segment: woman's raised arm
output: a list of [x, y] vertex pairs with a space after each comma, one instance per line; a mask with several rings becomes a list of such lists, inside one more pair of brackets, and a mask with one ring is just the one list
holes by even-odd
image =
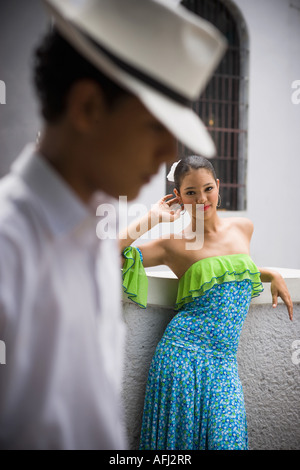
[[150, 230], [155, 227], [158, 223], [165, 222], [172, 222], [179, 218], [180, 213], [180, 209], [174, 210], [172, 208], [179, 200], [170, 193], [162, 198], [155, 204], [151, 208], [148, 213], [138, 220], [133, 221], [128, 227], [119, 233], [119, 242], [121, 253], [122, 253], [124, 249]]
[[[178, 199], [171, 194], [168, 194], [162, 198], [155, 204], [151, 208], [148, 213], [138, 220], [134, 221], [125, 229], [119, 233], [119, 240], [120, 252], [122, 253], [125, 248], [131, 245], [131, 244], [158, 224], [162, 222], [173, 222], [179, 218], [181, 209], [172, 207], [173, 206], [178, 203]], [[158, 239], [145, 244], [140, 247], [143, 254], [145, 267], [160, 264], [163, 255], [162, 240]]]

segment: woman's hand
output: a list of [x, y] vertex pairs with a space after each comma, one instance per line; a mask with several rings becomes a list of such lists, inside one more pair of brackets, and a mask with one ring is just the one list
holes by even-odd
[[151, 220], [157, 221], [158, 223], [163, 222], [173, 222], [180, 217], [181, 207], [178, 208], [179, 201], [177, 197], [172, 194], [168, 194], [159, 200], [156, 204], [152, 205], [150, 212], [151, 214]]
[[160, 222], [172, 222], [179, 218], [181, 210], [178, 206], [178, 198], [171, 194], [169, 194], [160, 199], [156, 204], [152, 205], [150, 211], [139, 219], [134, 221], [125, 229], [119, 233], [119, 242], [120, 252], [122, 253], [125, 247], [129, 246], [144, 234], [153, 228]]
[[278, 295], [283, 300], [287, 307], [289, 315], [290, 320], [292, 321], [293, 319], [293, 305], [291, 297], [286, 284], [282, 276], [278, 273], [275, 274], [271, 282], [271, 286], [272, 302], [273, 308], [276, 308], [278, 304]]
[[292, 321], [293, 317], [293, 305], [291, 297], [286, 284], [283, 278], [280, 273], [274, 270], [267, 268], [259, 268], [261, 276], [261, 282], [270, 282], [271, 284], [272, 304], [273, 308], [276, 308], [278, 304], [278, 297], [280, 297], [286, 305], [287, 307], [290, 320]]

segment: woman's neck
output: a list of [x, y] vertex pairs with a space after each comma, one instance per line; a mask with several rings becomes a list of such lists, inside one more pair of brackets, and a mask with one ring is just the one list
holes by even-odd
[[186, 233], [194, 234], [207, 233], [214, 233], [218, 231], [222, 223], [220, 218], [217, 213], [213, 214], [212, 215], [212, 216], [207, 219], [205, 219], [204, 212], [202, 215], [195, 217], [191, 217], [191, 221], [187, 228], [185, 230]]

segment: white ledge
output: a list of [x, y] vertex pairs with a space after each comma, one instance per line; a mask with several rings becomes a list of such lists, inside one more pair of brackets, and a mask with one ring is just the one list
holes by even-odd
[[[148, 301], [147, 305], [157, 306], [167, 308], [174, 308], [177, 293], [178, 279], [171, 270], [166, 270], [162, 271], [151, 271], [147, 272], [148, 282]], [[290, 293], [293, 303], [300, 302], [300, 270], [283, 268], [272, 267], [271, 269], [278, 271], [284, 278]], [[264, 291], [256, 298], [252, 299], [251, 303], [256, 305], [271, 304], [272, 300], [270, 289], [270, 283], [263, 283]], [[123, 302], [131, 302], [124, 293], [123, 294]], [[279, 297], [278, 303], [282, 303], [282, 301]]]

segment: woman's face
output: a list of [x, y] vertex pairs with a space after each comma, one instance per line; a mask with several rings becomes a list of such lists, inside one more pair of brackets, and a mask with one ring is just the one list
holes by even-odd
[[205, 219], [209, 218], [212, 214], [215, 214], [218, 203], [219, 187], [219, 180], [215, 180], [213, 175], [209, 170], [201, 168], [196, 170], [191, 170], [182, 180], [180, 187], [180, 193], [175, 194], [179, 197], [180, 202], [184, 205], [192, 217], [197, 217], [197, 214], [201, 214]]

